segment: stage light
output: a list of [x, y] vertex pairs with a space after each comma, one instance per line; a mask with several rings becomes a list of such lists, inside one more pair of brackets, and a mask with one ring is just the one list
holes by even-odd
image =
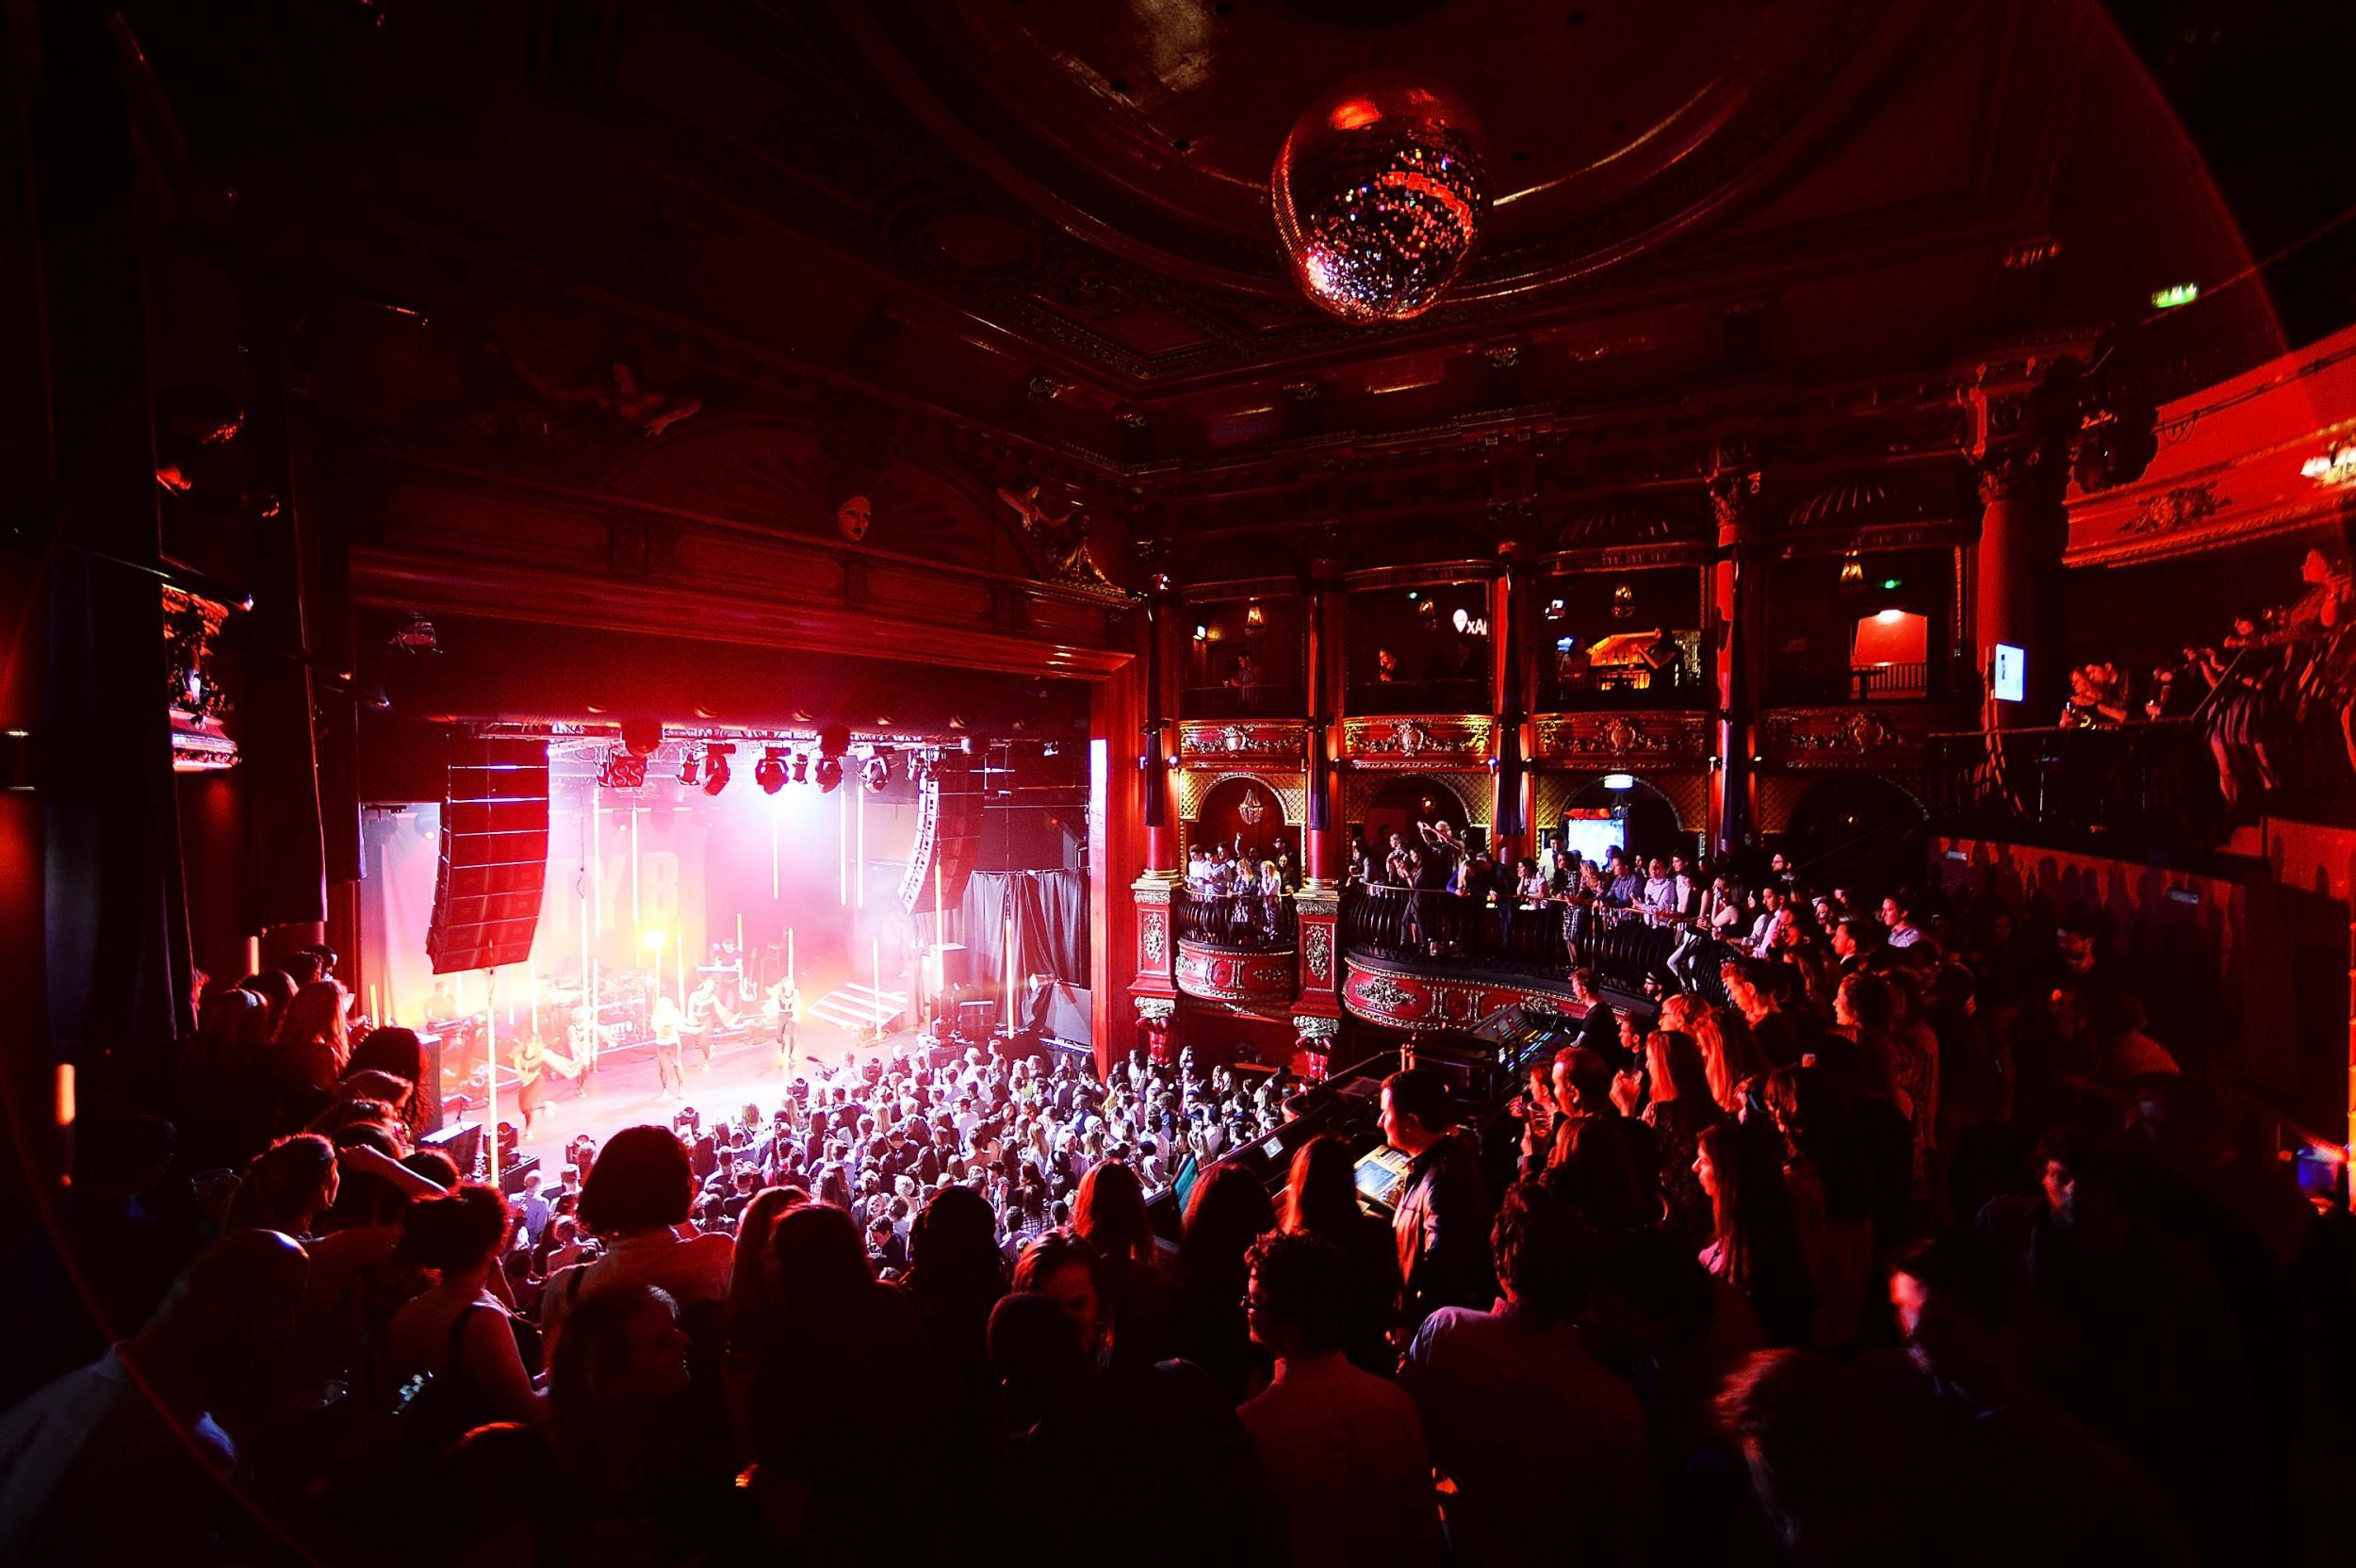
[[807, 753], [797, 753], [793, 760], [791, 773], [792, 781], [797, 785], [805, 784], [809, 781], [810, 759]]
[[692, 753], [682, 757], [679, 776], [681, 786], [694, 787], [698, 783], [696, 760]]
[[841, 760], [832, 757], [826, 757], [821, 759], [817, 766], [817, 782], [821, 793], [831, 793], [842, 784], [843, 775]]
[[650, 757], [660, 746], [662, 740], [662, 726], [659, 720], [625, 719], [620, 727], [623, 746], [630, 754], [641, 759]]
[[888, 760], [879, 756], [869, 759], [862, 768], [862, 785], [871, 793], [881, 793], [889, 783], [892, 770]]
[[2151, 296], [2151, 303], [2155, 310], [2168, 310], [2191, 303], [2200, 297], [2200, 286], [2193, 282], [2184, 282], [2167, 286], [2153, 291]]
[[617, 747], [608, 752], [600, 765], [597, 780], [600, 787], [611, 790], [632, 791], [645, 788], [646, 759]]
[[731, 768], [728, 759], [735, 750], [733, 744], [709, 743], [705, 750], [703, 792], [709, 796], [718, 796], [730, 781]]
[[787, 782], [787, 768], [782, 757], [782, 749], [777, 747], [766, 747], [755, 770], [755, 781], [765, 794], [776, 795]]
[[665, 933], [659, 927], [653, 927], [646, 930], [643, 937], [644, 945], [650, 951], [659, 952], [664, 946]]

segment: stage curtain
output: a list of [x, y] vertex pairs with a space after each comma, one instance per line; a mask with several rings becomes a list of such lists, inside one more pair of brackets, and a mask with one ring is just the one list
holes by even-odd
[[1083, 874], [1073, 869], [1017, 873], [1012, 890], [1019, 972], [1023, 974], [1049, 974], [1065, 983], [1085, 987], [1088, 978], [1088, 889]]
[[1010, 914], [1014, 923], [1014, 965], [1017, 975], [1048, 974], [1062, 982], [1085, 987], [1088, 977], [1088, 889], [1084, 874], [1074, 870], [977, 872], [971, 874], [959, 906], [950, 922], [949, 939], [963, 942], [970, 952], [973, 982], [999, 992], [1006, 973], [1006, 922]]

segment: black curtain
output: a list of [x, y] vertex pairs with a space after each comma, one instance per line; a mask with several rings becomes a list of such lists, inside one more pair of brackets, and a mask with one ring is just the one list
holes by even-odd
[[1013, 917], [1013, 950], [1017, 975], [1048, 974], [1070, 984], [1085, 986], [1088, 978], [1088, 891], [1085, 874], [1075, 869], [1015, 872], [976, 872], [972, 874], [951, 924], [951, 939], [963, 942], [971, 955], [972, 980], [1000, 994], [1006, 972], [1006, 920]]

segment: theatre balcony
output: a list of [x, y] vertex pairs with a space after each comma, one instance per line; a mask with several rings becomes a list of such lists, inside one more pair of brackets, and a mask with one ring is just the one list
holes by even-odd
[[1176, 939], [1176, 985], [1183, 993], [1204, 1001], [1240, 1005], [1282, 1006], [1290, 1003], [1296, 990], [1297, 914], [1290, 896], [1263, 897], [1253, 894], [1202, 895], [1181, 891], [1170, 900]]
[[1352, 887], [1341, 900], [1341, 937], [1345, 959], [1344, 1002], [1350, 1014], [1370, 1022], [1409, 1029], [1474, 1022], [1500, 1006], [1521, 1004], [1577, 1014], [1569, 975], [1575, 968], [1593, 968], [1605, 990], [1625, 1000], [1642, 997], [1646, 975], [1663, 972], [1678, 943], [1679, 929], [1629, 911], [1553, 903], [1538, 908], [1498, 907], [1442, 891], [1378, 886]]

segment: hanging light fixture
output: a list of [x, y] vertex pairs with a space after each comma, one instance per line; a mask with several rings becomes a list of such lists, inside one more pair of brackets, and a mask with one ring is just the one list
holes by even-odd
[[765, 794], [775, 795], [782, 789], [787, 780], [787, 771], [781, 747], [764, 747], [762, 758], [756, 763], [755, 781]]
[[731, 770], [728, 758], [736, 750], [733, 744], [711, 743], [706, 746], [704, 760], [704, 778], [701, 788], [708, 796], [718, 796], [730, 781]]
[[1477, 245], [1492, 201], [1484, 139], [1470, 110], [1452, 91], [1434, 82], [1402, 73], [1375, 72], [1350, 78], [1310, 104], [1296, 122], [1274, 165], [1270, 184], [1280, 243], [1298, 284], [1319, 308], [1352, 323], [1410, 319], [1432, 308], [1461, 273]]

